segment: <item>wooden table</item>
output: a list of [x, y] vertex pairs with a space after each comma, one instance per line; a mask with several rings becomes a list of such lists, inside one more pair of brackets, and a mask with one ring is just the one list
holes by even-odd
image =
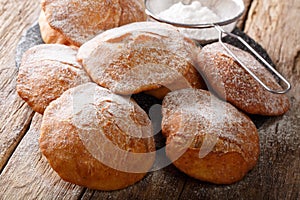
[[94, 191], [62, 181], [49, 166], [46, 160], [41, 154], [38, 147], [39, 129], [41, 121], [41, 116], [33, 112], [16, 94], [16, 76], [18, 71], [15, 66], [15, 49], [23, 32], [37, 20], [40, 10], [38, 0], [0, 0], [0, 171], [1, 175], [0, 182], [0, 199], [147, 199], [300, 199], [300, 107], [300, 0], [294, 0], [285, 1], [277, 0], [262, 1], [256, 0], [244, 0], [249, 6], [249, 10], [239, 25], [245, 32], [263, 46], [271, 57], [280, 72], [292, 82], [293, 88], [289, 95], [292, 104], [291, 109], [286, 115], [269, 119], [259, 130], [261, 145], [261, 153], [258, 165], [241, 181], [235, 184], [226, 186], [209, 184], [192, 179], [181, 173], [172, 165], [162, 170], [150, 173], [140, 182], [131, 187], [123, 190], [111, 192]]

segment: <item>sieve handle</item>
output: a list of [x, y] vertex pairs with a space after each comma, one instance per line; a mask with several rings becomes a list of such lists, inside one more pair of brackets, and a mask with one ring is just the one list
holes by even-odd
[[[291, 84], [276, 70], [263, 58], [244, 40], [241, 37], [234, 34], [226, 31], [218, 25], [214, 25], [214, 27], [219, 33], [219, 41], [227, 52], [247, 71], [256, 81], [268, 91], [275, 94], [284, 94], [288, 92], [291, 88]], [[283, 81], [286, 86], [286, 88], [282, 90], [274, 90], [269, 87], [248, 68], [232, 51], [226, 46], [222, 40], [223, 33], [229, 36], [237, 39], [251, 51], [258, 59], [264, 63], [266, 67], [272, 71], [281, 81]]]

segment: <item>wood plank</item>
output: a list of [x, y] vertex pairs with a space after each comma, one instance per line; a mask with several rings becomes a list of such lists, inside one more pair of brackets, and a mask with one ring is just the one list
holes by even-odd
[[254, 0], [251, 7], [248, 18], [246, 22], [245, 32], [264, 47], [267, 51], [271, 58], [277, 66], [277, 69], [286, 77], [290, 80], [293, 85], [292, 90], [289, 95], [295, 97], [298, 102], [300, 102], [300, 31], [300, 25], [299, 21], [300, 17], [300, 0], [292, 0], [286, 1], [276, 0], [264, 1]]
[[39, 15], [40, 9], [39, 7], [40, 1], [31, 1], [27, 0], [23, 1], [11, 0], [1, 0], [0, 5], [0, 24], [1, 22], [0, 31], [0, 46], [1, 44], [0, 53], [0, 69], [7, 68], [15, 68], [15, 50], [18, 42], [21, 37], [22, 33], [37, 20]]
[[40, 151], [38, 142], [42, 117], [40, 114], [36, 114], [33, 119], [30, 129], [12, 156], [7, 165], [1, 174], [0, 185], [0, 199], [43, 199], [47, 196], [47, 199], [78, 199], [83, 194], [84, 188], [63, 181], [50, 167], [45, 157], [43, 157]]
[[0, 71], [0, 114], [1, 112], [0, 119], [0, 171], [2, 170], [5, 164], [14, 150], [17, 145], [27, 130], [29, 126], [31, 119], [33, 115], [33, 111], [29, 108], [25, 102], [20, 99], [15, 90], [15, 78], [18, 71], [14, 68], [10, 69], [7, 69]]
[[17, 70], [15, 66], [15, 49], [23, 31], [27, 29], [33, 22], [37, 20], [38, 14], [40, 12], [39, 5], [39, 1], [16, 1], [2, 0], [0, 3], [0, 48], [0, 114], [0, 171], [1, 171], [13, 151], [23, 136], [28, 127], [33, 114], [32, 110], [20, 99], [16, 93], [15, 86], [16, 88], [16, 80]]
[[159, 199], [163, 200], [168, 199], [177, 199], [179, 198], [187, 178], [184, 174], [180, 173], [173, 165], [171, 165], [161, 170], [149, 173], [143, 180], [125, 189], [116, 191], [108, 192], [87, 190], [82, 199], [85, 200], [92, 199], [90, 200], [105, 199], [134, 199], [138, 200], [145, 199]]

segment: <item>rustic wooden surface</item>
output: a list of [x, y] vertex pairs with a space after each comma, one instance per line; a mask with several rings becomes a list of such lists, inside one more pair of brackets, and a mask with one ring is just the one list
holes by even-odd
[[143, 180], [133, 186], [123, 190], [111, 192], [94, 191], [71, 184], [62, 181], [50, 167], [39, 151], [38, 145], [39, 129], [41, 121], [41, 116], [33, 112], [18, 96], [15, 90], [17, 70], [15, 66], [15, 49], [22, 33], [37, 20], [39, 12], [39, 0], [25, 0], [21, 1], [11, 0], [0, 0], [0, 147], [0, 200], [5, 199], [115, 199], [300, 199], [300, 76], [300, 1], [296, 0], [283, 1], [279, 0], [262, 1], [258, 0], [245, 0], [249, 6], [249, 10], [239, 25], [249, 35], [265, 48], [277, 66], [278, 70], [284, 74], [293, 84], [293, 90], [288, 94], [292, 103], [291, 110], [284, 116], [269, 119], [259, 130], [261, 145], [261, 153], [258, 165], [241, 181], [235, 184], [226, 186], [205, 183], [192, 179], [181, 173], [172, 165], [162, 170], [148, 174]]

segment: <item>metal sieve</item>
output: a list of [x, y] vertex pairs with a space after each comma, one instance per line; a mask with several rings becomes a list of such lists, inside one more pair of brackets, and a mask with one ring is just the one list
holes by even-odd
[[[231, 12], [231, 16], [225, 18], [225, 19], [218, 22], [208, 23], [198, 23], [190, 24], [174, 22], [164, 19], [159, 16], [159, 13], [168, 8], [172, 5], [176, 3], [181, 2], [186, 5], [191, 3], [191, 1], [177, 0], [145, 0], [145, 11], [148, 16], [152, 19], [159, 22], [170, 24], [177, 27], [189, 29], [206, 30], [212, 28], [214, 28], [218, 33], [216, 40], [220, 42], [225, 50], [250, 74], [256, 81], [268, 91], [275, 94], [284, 94], [288, 92], [291, 88], [291, 84], [275, 69], [263, 58], [243, 39], [239, 36], [232, 33], [231, 32], [235, 26], [237, 21], [243, 14], [245, 9], [243, 0], [197, 0], [202, 4], [210, 6], [216, 6], [212, 9], [215, 9], [217, 13], [225, 7], [230, 8]], [[275, 90], [266, 85], [262, 80], [258, 77], [237, 57], [225, 44], [222, 39], [226, 35], [235, 38], [238, 40], [258, 58], [268, 69], [272, 71], [285, 86], [283, 90]], [[223, 18], [225, 16], [220, 16]]]

